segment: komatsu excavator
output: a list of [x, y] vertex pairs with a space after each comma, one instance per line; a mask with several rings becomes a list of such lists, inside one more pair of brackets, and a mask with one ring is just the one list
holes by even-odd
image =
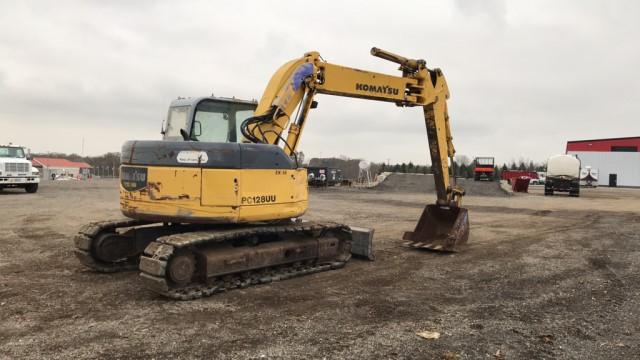
[[423, 109], [437, 194], [437, 203], [426, 206], [414, 230], [403, 235], [407, 246], [442, 251], [455, 251], [468, 240], [468, 211], [460, 206], [464, 190], [454, 185], [448, 169], [454, 154], [446, 101], [450, 92], [440, 69], [428, 69], [424, 60], [412, 60], [373, 47], [370, 54], [399, 64], [402, 76], [394, 76], [335, 65], [324, 61], [318, 52], [310, 52], [281, 66], [271, 79], [259, 103], [226, 98], [178, 99], [171, 104], [162, 141], [130, 141], [123, 144], [120, 177], [120, 207], [127, 219], [91, 223], [83, 227], [75, 238], [75, 253], [82, 263], [97, 271], [108, 272], [139, 268], [145, 284], [152, 290], [170, 298], [186, 300], [210, 295], [222, 291], [342, 267], [351, 257], [351, 240], [355, 230], [343, 224], [300, 221], [308, 206], [307, 173], [297, 159], [298, 146], [310, 110], [316, 107], [315, 95], [324, 94], [389, 102], [401, 107], [419, 106]]

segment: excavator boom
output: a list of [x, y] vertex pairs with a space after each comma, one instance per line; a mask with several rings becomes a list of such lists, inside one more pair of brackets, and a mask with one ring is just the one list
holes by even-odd
[[281, 144], [285, 153], [294, 156], [310, 109], [315, 106], [314, 95], [323, 94], [388, 102], [392, 102], [401, 107], [422, 106], [427, 133], [437, 198], [436, 204], [427, 206], [414, 231], [405, 233], [404, 238], [409, 246], [444, 251], [456, 251], [459, 246], [467, 241], [469, 229], [467, 210], [460, 207], [464, 190], [452, 183], [448, 161], [452, 162], [455, 151], [452, 141], [447, 104], [449, 92], [445, 77], [440, 69], [428, 69], [424, 60], [409, 59], [374, 47], [370, 53], [375, 56], [399, 64], [403, 76], [395, 76], [332, 64], [322, 60], [318, 52], [309, 52], [299, 59], [288, 62], [275, 73], [267, 87], [253, 117], [243, 123], [243, 134], [254, 143]]

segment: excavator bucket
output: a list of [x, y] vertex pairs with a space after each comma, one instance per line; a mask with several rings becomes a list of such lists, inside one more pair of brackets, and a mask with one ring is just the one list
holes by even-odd
[[468, 213], [467, 209], [458, 207], [444, 207], [437, 205], [427, 205], [424, 210], [413, 232], [405, 232], [403, 239], [409, 241], [404, 244], [413, 248], [427, 249], [430, 250], [448, 252], [455, 252], [459, 251], [461, 246], [467, 242], [469, 234], [469, 226]]

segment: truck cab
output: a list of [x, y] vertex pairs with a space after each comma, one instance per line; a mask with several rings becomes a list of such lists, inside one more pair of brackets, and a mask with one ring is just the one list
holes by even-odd
[[24, 188], [29, 193], [33, 193], [37, 192], [39, 181], [39, 173], [37, 169], [32, 166], [29, 153], [22, 146], [8, 145], [0, 145], [0, 191], [6, 188]]
[[474, 160], [474, 181], [494, 181], [494, 164], [495, 162], [493, 157], [476, 157]]

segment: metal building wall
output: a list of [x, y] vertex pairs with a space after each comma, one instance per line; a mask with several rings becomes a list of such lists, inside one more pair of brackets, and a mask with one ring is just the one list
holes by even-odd
[[590, 166], [599, 170], [598, 185], [609, 186], [609, 174], [617, 174], [617, 186], [631, 186], [640, 187], [640, 152], [592, 152], [568, 151], [567, 154], [576, 154], [581, 161], [581, 167]]

